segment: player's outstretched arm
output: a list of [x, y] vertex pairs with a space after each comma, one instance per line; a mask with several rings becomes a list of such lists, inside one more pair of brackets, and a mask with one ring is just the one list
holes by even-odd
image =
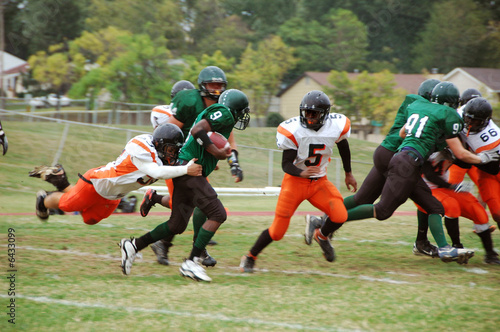
[[[190, 161], [187, 165], [181, 166], [160, 166], [153, 162], [144, 161], [139, 159], [135, 157], [132, 157], [132, 161], [135, 166], [142, 172], [155, 179], [168, 179], [177, 177], [182, 176], [188, 174], [194, 176], [201, 176], [202, 170], [202, 166], [194, 163], [194, 159]], [[188, 173], [191, 172], [191, 174]]]

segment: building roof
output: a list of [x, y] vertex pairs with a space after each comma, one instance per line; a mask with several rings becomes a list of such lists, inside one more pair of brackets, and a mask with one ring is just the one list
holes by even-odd
[[496, 92], [500, 92], [500, 69], [490, 68], [485, 68], [463, 67], [459, 67], [454, 69], [449, 73], [444, 76], [443, 79], [446, 80], [459, 72], [461, 72], [475, 80], [483, 84], [492, 90]]
[[27, 62], [9, 53], [0, 51], [0, 56], [4, 55], [3, 56], [3, 70], [2, 70], [4, 74], [11, 74], [21, 72], [25, 72], [29, 66]]
[[[422, 74], [394, 74], [395, 88], [401, 88], [405, 90], [409, 93], [416, 94], [420, 85], [427, 77]], [[284, 93], [292, 86], [300, 80], [306, 76], [310, 78], [316, 82], [320, 85], [324, 86], [333, 87], [328, 81], [328, 77], [330, 74], [330, 72], [311, 72], [306, 72], [286, 88], [280, 91], [277, 96], [279, 97]], [[353, 79], [360, 74], [358, 73], [348, 73], [349, 79]]]

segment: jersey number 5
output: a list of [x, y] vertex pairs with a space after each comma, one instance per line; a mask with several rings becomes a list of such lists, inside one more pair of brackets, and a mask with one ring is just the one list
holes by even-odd
[[[307, 166], [316, 166], [320, 164], [322, 159], [322, 155], [317, 152], [325, 149], [325, 145], [323, 144], [310, 144], [309, 146], [309, 150], [308, 159], [303, 163]], [[312, 160], [309, 158], [314, 158], [314, 160], [310, 161]]]

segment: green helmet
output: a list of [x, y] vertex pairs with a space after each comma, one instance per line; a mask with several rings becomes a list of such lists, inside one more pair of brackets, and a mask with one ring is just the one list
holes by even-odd
[[431, 101], [436, 103], [445, 105], [451, 107], [455, 109], [457, 108], [459, 104], [460, 94], [458, 89], [452, 82], [445, 81], [436, 85], [432, 91], [431, 97]]
[[219, 103], [229, 108], [235, 119], [235, 123], [234, 128], [239, 130], [243, 130], [247, 127], [250, 120], [249, 108], [248, 106], [249, 104], [247, 96], [241, 91], [236, 89], [229, 89], [222, 93], [219, 99]]
[[419, 87], [418, 91], [418, 95], [419, 95], [430, 101], [431, 99], [431, 95], [432, 91], [436, 85], [440, 83], [440, 81], [436, 79], [428, 79], [424, 81], [423, 81]]
[[[223, 70], [218, 67], [214, 66], [208, 66], [203, 69], [200, 73], [198, 77], [198, 83], [200, 91], [201, 96], [209, 98], [217, 101], [222, 93], [226, 90], [227, 82], [226, 76]], [[206, 85], [208, 83], [222, 83], [221, 87], [218, 89], [208, 89]]]

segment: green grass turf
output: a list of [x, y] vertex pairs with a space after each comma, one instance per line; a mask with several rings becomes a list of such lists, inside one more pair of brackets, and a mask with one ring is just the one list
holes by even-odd
[[[383, 222], [372, 219], [349, 223], [341, 228], [333, 241], [338, 258], [333, 264], [325, 261], [317, 244], [306, 246], [303, 240], [304, 216], [297, 214], [293, 217], [287, 234], [281, 241], [273, 243], [260, 254], [254, 274], [241, 274], [238, 269], [240, 259], [251, 247], [260, 233], [272, 223], [272, 215], [243, 215], [237, 212], [274, 211], [276, 197], [221, 197], [229, 212], [229, 218], [213, 238], [220, 243], [207, 249], [218, 261], [216, 267], [207, 269], [213, 283], [198, 283], [180, 276], [178, 270], [183, 258], [189, 254], [192, 238], [191, 224], [184, 234], [177, 236], [170, 252], [171, 266], [158, 265], [150, 249], [143, 250], [143, 258], [136, 261], [129, 276], [121, 275], [120, 252], [117, 244], [121, 238], [141, 235], [167, 219], [168, 211], [155, 206], [151, 216], [142, 218], [136, 214], [116, 214], [94, 226], [86, 226], [78, 215], [51, 216], [45, 224], [34, 216], [34, 193], [40, 188], [50, 189], [50, 185], [26, 175], [33, 165], [51, 162], [57, 150], [63, 127], [57, 124], [2, 121], [9, 138], [9, 154], [0, 157], [0, 244], [3, 254], [3, 279], [0, 303], [3, 308], [0, 331], [357, 331], [497, 331], [500, 323], [500, 267], [482, 264], [484, 252], [478, 237], [472, 231], [472, 221], [461, 219], [462, 243], [476, 250], [476, 256], [465, 266], [411, 254], [412, 245], [416, 234], [416, 217], [398, 214]], [[73, 182], [76, 174], [115, 159], [127, 140], [126, 134], [102, 130], [82, 129], [72, 125], [61, 159]], [[258, 158], [246, 158], [244, 152], [252, 149], [242, 148], [241, 158], [246, 177], [242, 184], [234, 184], [224, 163], [211, 179], [213, 186], [236, 186], [259, 187], [267, 185], [267, 151]], [[360, 185], [369, 167], [375, 144], [350, 139], [354, 159], [354, 173]], [[274, 148], [274, 129], [250, 128], [236, 137], [240, 145]], [[7, 251], [9, 228], [15, 230], [15, 262], [9, 268]], [[16, 325], [9, 324], [7, 306], [13, 297], [16, 305]], [[15, 273], [15, 297], [9, 295], [8, 273]], [[282, 175], [276, 153], [275, 177], [277, 186]], [[408, 202], [397, 211], [415, 211], [413, 204]], [[302, 212], [315, 210], [305, 202], [298, 210]], [[500, 231], [493, 233], [493, 241], [500, 246]]]

